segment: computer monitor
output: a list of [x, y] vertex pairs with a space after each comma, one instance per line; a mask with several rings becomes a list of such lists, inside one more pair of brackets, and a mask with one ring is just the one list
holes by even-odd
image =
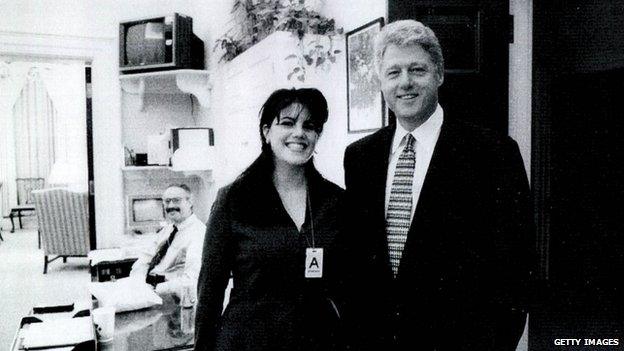
[[161, 195], [128, 195], [127, 210], [127, 225], [130, 230], [148, 231], [157, 229], [165, 219], [165, 211]]

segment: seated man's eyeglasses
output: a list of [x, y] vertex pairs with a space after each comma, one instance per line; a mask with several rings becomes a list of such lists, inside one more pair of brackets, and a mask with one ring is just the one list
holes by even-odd
[[186, 197], [184, 198], [163, 198], [163, 203], [166, 205], [170, 203], [176, 205], [181, 203], [183, 199], [184, 200], [188, 200], [190, 198]]

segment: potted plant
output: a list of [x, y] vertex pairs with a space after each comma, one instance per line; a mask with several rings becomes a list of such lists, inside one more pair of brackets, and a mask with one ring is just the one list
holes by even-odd
[[[333, 36], [344, 33], [342, 28], [335, 28], [335, 20], [326, 18], [316, 11], [306, 6], [306, 0], [235, 0], [231, 13], [235, 17], [237, 24], [216, 41], [215, 50], [220, 48], [224, 51], [219, 61], [229, 61], [275, 31], [285, 31], [293, 33], [298, 39], [298, 52], [287, 56], [286, 60], [296, 59], [297, 63], [289, 74], [287, 79], [295, 78], [304, 82], [307, 67], [323, 67], [336, 61], [336, 55], [342, 51], [333, 47]], [[305, 43], [303, 39], [305, 34], [316, 34], [326, 36], [327, 40], [315, 40]]]

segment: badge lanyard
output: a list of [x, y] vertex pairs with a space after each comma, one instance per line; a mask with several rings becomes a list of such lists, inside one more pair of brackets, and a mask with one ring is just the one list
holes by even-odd
[[[312, 240], [311, 247], [306, 248], [305, 269], [305, 278], [322, 278], [323, 268], [323, 248], [316, 248], [315, 244], [315, 240], [314, 223], [313, 214], [310, 197], [309, 187], [306, 195], [307, 201], [307, 206], [309, 210], [310, 216], [311, 238]], [[304, 236], [309, 247], [310, 245], [307, 236]]]

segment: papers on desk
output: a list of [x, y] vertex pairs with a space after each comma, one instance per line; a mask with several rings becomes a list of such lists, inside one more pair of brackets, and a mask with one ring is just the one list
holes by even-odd
[[129, 311], [142, 309], [162, 304], [162, 298], [155, 293], [152, 287], [139, 279], [130, 277], [131, 278], [122, 278], [115, 282], [95, 282], [89, 283], [89, 292], [97, 299], [101, 306], [107, 306], [114, 307], [117, 312]]
[[95, 336], [91, 316], [83, 317], [51, 320], [29, 324], [20, 331], [21, 349], [27, 350], [41, 348], [71, 346], [85, 341], [94, 340]]
[[120, 260], [124, 258], [124, 253], [122, 249], [118, 248], [111, 249], [107, 249], [93, 250], [88, 253], [88, 257], [91, 261], [91, 265], [94, 266], [101, 262], [108, 261], [113, 261]]

